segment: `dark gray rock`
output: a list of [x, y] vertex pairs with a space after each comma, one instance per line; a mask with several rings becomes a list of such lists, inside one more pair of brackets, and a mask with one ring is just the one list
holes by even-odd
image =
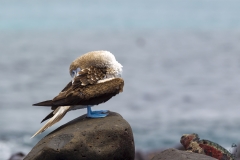
[[235, 160], [240, 160], [240, 142], [238, 145], [234, 144], [233, 144], [231, 149], [232, 151], [233, 156], [234, 154]]
[[146, 160], [146, 157], [145, 153], [144, 153], [140, 151], [136, 151], [135, 154], [135, 159], [133, 160]]
[[134, 154], [135, 150], [132, 130], [130, 126], [127, 121], [122, 118], [118, 113], [110, 112], [107, 117], [103, 118], [94, 119], [88, 118], [84, 115], [65, 124], [49, 134], [37, 143], [36, 145], [25, 158], [24, 160], [78, 160], [82, 159], [87, 160], [107, 160], [134, 160]]
[[23, 160], [23, 159], [25, 156], [25, 154], [21, 152], [19, 152], [14, 154], [8, 159], [11, 160]]
[[[145, 152], [138, 150], [135, 152], [135, 160], [151, 160], [156, 154], [161, 152], [167, 148], [163, 149], [153, 150], [149, 152]], [[184, 150], [185, 152], [185, 148], [180, 144], [179, 144], [174, 147], [174, 148], [180, 150]]]
[[165, 150], [155, 155], [151, 160], [218, 160], [214, 158], [212, 158], [212, 157], [201, 154], [189, 152], [187, 151], [182, 151], [175, 149], [171, 148], [166, 150]]

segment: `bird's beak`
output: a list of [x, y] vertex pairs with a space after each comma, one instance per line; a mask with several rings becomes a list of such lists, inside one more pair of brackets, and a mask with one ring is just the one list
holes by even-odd
[[72, 85], [74, 82], [74, 80], [77, 75], [77, 72], [75, 70], [71, 73], [74, 73], [70, 76], [72, 76]]
[[72, 70], [71, 74], [72, 80], [72, 84], [74, 81], [74, 79], [77, 75], [78, 77], [78, 72], [82, 69], [78, 68], [76, 70]]

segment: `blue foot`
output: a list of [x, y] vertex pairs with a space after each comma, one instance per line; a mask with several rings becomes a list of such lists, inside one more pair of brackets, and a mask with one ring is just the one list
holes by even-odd
[[109, 114], [107, 112], [109, 111], [106, 110], [92, 111], [90, 106], [88, 106], [87, 109], [87, 117], [92, 118], [102, 118], [107, 116]]
[[98, 113], [96, 114], [106, 113], [109, 111], [107, 110], [95, 110], [97, 111], [92, 111], [92, 113], [95, 113], [93, 114]]
[[102, 118], [107, 116], [109, 114], [103, 114], [91, 113], [93, 114], [88, 114], [87, 117], [92, 118]]

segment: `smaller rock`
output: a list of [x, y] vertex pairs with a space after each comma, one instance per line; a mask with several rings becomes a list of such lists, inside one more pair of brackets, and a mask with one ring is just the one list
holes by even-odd
[[[135, 152], [135, 160], [151, 160], [156, 154], [161, 152], [165, 150], [166, 150], [166, 148], [162, 148], [160, 149], [154, 150], [147, 152], [145, 152], [138, 150]], [[180, 150], [184, 150], [185, 152], [185, 148], [180, 144], [179, 144], [174, 147], [174, 148]]]
[[135, 154], [135, 159], [133, 160], [146, 160], [146, 157], [144, 153], [140, 151], [136, 151]]
[[218, 160], [214, 158], [212, 158], [212, 157], [201, 154], [185, 151], [182, 151], [175, 149], [172, 148], [165, 150], [155, 155], [151, 160]]
[[240, 142], [238, 145], [234, 144], [232, 145], [232, 149], [231, 149], [233, 154], [235, 158], [235, 160], [240, 160]]
[[19, 152], [14, 154], [8, 159], [11, 160], [23, 160], [23, 159], [25, 156], [25, 154], [21, 152]]

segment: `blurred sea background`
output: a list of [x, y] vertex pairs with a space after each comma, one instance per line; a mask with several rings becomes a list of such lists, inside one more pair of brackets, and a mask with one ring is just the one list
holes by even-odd
[[44, 124], [40, 124], [41, 120], [50, 112], [50, 108], [33, 106], [31, 104], [45, 100], [51, 99], [59, 93], [71, 79], [68, 71], [70, 63], [79, 56], [87, 52], [95, 50], [110, 50], [123, 66], [123, 77], [125, 81], [124, 92], [111, 99], [106, 103], [93, 107], [93, 110], [106, 109], [120, 113], [131, 125], [134, 133], [136, 150], [140, 150], [144, 152], [178, 146], [182, 134], [193, 133], [198, 133], [201, 138], [210, 140], [230, 149], [233, 143], [238, 144], [240, 140], [240, 55], [240, 1], [234, 0], [147, 0], [114, 0], [103, 0], [99, 1], [87, 0], [72, 0], [68, 1], [58, 0], [43, 0], [39, 1], [25, 0], [0, 0], [0, 138], [0, 159], [7, 159], [13, 153], [20, 151], [28, 153], [35, 144], [43, 137], [61, 125], [86, 113], [86, 109], [71, 111], [58, 123], [33, 139], [29, 138]]

